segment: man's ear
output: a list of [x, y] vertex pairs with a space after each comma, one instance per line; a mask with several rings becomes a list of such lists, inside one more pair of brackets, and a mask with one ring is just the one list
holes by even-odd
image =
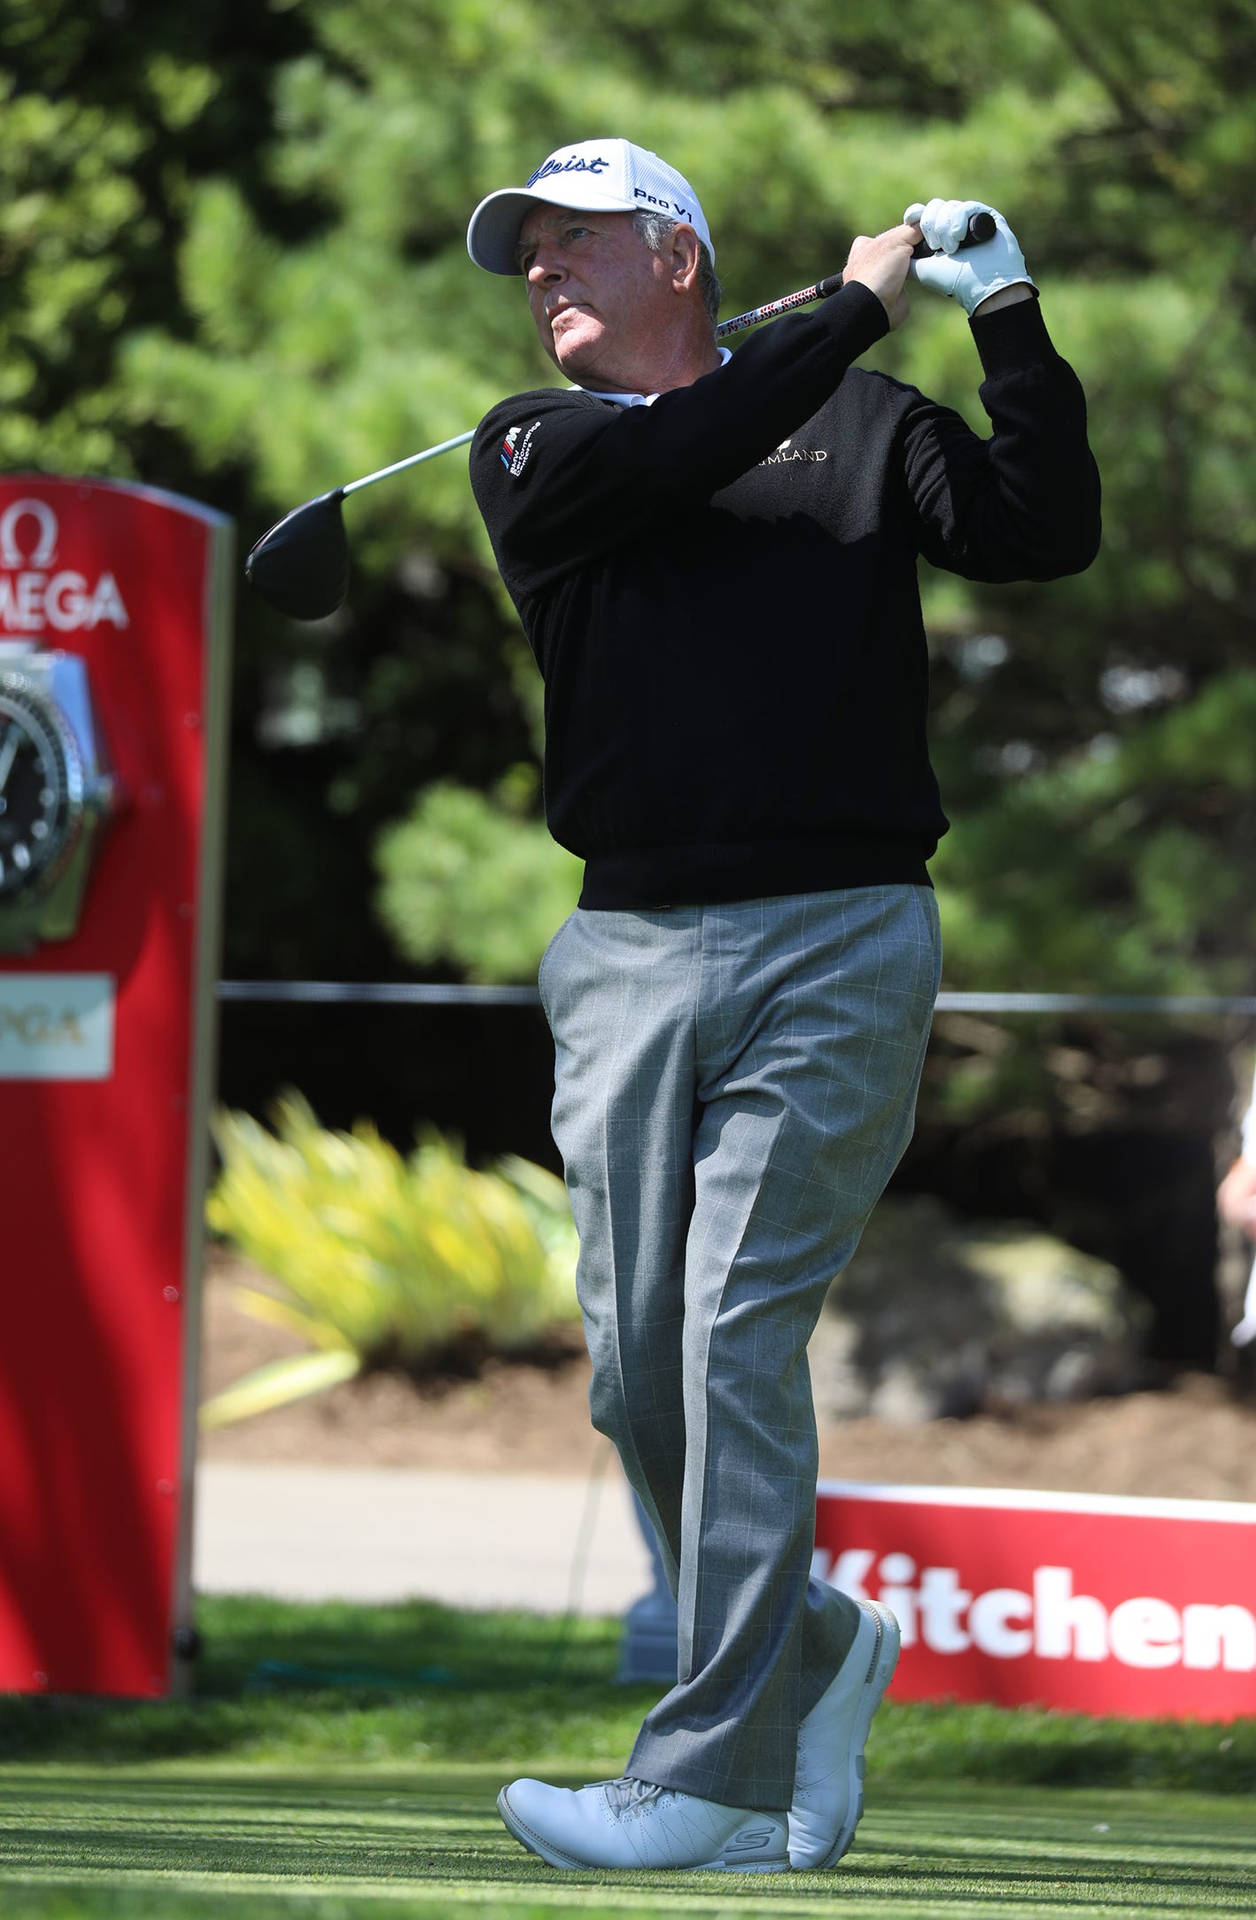
[[677, 291], [687, 291], [696, 284], [700, 265], [700, 241], [695, 229], [687, 223], [679, 222], [670, 234], [672, 279]]

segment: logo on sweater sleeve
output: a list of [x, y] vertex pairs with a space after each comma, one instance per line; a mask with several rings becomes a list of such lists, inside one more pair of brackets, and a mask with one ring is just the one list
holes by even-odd
[[533, 438], [541, 423], [539, 419], [529, 424], [521, 423], [512, 427], [506, 434], [501, 446], [500, 455], [503, 464], [512, 477], [520, 478], [531, 454]]

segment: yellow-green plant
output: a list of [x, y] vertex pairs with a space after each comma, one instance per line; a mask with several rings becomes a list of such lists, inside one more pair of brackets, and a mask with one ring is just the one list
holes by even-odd
[[303, 1096], [289, 1092], [276, 1105], [273, 1132], [244, 1113], [219, 1112], [213, 1128], [223, 1167], [207, 1204], [208, 1223], [276, 1282], [276, 1292], [239, 1286], [237, 1302], [254, 1317], [297, 1332], [312, 1350], [265, 1366], [211, 1399], [201, 1409], [201, 1425], [216, 1428], [384, 1365], [420, 1372], [448, 1350], [472, 1343], [506, 1355], [529, 1347], [554, 1327], [578, 1319], [574, 1282], [576, 1237], [562, 1182], [541, 1166], [510, 1156], [488, 1173], [470, 1169], [458, 1147], [432, 1131], [406, 1158], [364, 1121], [348, 1132], [323, 1129]]

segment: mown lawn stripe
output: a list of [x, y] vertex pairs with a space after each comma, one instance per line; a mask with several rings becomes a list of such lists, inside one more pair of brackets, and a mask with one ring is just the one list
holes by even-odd
[[738, 1916], [738, 1920], [777, 1920], [824, 1911], [838, 1900], [869, 1920], [1005, 1916], [1120, 1914], [1126, 1917], [1187, 1913], [1211, 1920], [1253, 1911], [1256, 1843], [1247, 1809], [1230, 1800], [1205, 1797], [1022, 1788], [886, 1790], [861, 1827], [859, 1847], [836, 1873], [736, 1879], [713, 1875], [557, 1874], [522, 1853], [500, 1829], [490, 1806], [415, 1772], [408, 1793], [380, 1795], [370, 1782], [305, 1782], [305, 1803], [293, 1803], [298, 1784], [288, 1780], [276, 1805], [273, 1782], [214, 1778], [176, 1783], [79, 1775], [50, 1780], [13, 1768], [0, 1770], [0, 1888], [64, 1894], [67, 1916], [107, 1914], [119, 1894], [164, 1899], [167, 1914], [278, 1915], [299, 1900], [330, 1920], [403, 1899], [427, 1910], [441, 1903], [477, 1920], [531, 1914]]

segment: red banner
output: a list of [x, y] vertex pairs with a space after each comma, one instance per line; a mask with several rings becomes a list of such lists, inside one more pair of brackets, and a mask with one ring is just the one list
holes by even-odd
[[[0, 934], [18, 899], [16, 859], [29, 866], [54, 823], [51, 797], [23, 767], [39, 765], [39, 705], [23, 702], [21, 673], [82, 661], [100, 742], [112, 765], [115, 807], [96, 838], [76, 929], [0, 956], [0, 1178], [5, 1339], [0, 1350], [0, 1689], [161, 1695], [178, 1679], [175, 1628], [189, 1625], [188, 1566], [205, 1123], [212, 1043], [232, 545], [229, 521], [194, 502], [133, 485], [27, 476], [0, 480], [0, 680], [8, 698], [6, 739]], [[22, 839], [15, 821], [20, 796], [37, 816]]]
[[981, 1701], [1103, 1714], [1227, 1721], [1256, 1714], [1256, 1506], [1238, 1503], [1143, 1500], [1016, 1492], [822, 1482], [818, 1490], [815, 1573], [847, 1593], [885, 1602], [900, 1621], [904, 1648], [891, 1693], [899, 1699]]

